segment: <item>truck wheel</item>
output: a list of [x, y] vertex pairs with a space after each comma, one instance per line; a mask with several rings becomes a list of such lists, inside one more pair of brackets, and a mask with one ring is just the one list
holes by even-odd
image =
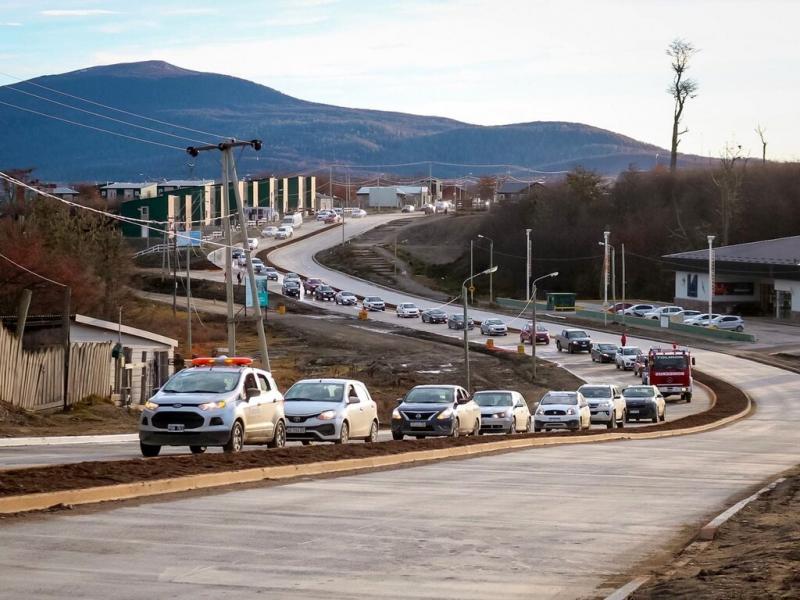
[[685, 395], [685, 399], [687, 403], [691, 403], [692, 399], [692, 393], [688, 393]]

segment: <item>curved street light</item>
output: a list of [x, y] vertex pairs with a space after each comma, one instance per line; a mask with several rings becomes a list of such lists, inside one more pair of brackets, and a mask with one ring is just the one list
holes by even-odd
[[548, 278], [553, 278], [558, 276], [559, 272], [556, 271], [537, 278], [532, 282], [531, 301], [533, 306], [532, 313], [531, 343], [532, 347], [533, 375], [532, 379], [535, 383], [537, 373], [536, 360], [536, 305], [537, 283], [542, 280]]
[[471, 276], [464, 280], [462, 284], [463, 316], [463, 333], [465, 361], [465, 380], [466, 384], [465, 388], [469, 393], [471, 389], [470, 382], [470, 372], [468, 334], [468, 315], [467, 292], [467, 283], [479, 276], [496, 272], [499, 267], [494, 266]]

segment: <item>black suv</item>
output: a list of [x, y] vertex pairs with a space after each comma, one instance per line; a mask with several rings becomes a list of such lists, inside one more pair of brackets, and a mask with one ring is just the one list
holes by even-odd
[[582, 352], [591, 352], [592, 348], [592, 342], [590, 337], [584, 330], [578, 329], [563, 329], [556, 337], [556, 347], [559, 352], [566, 349], [569, 353]]
[[284, 281], [282, 288], [282, 294], [289, 297], [294, 297], [299, 298], [300, 294], [300, 283], [296, 280], [291, 280], [287, 281]]
[[335, 297], [335, 291], [330, 285], [322, 284], [317, 286], [314, 292], [314, 299], [317, 300], [333, 301]]

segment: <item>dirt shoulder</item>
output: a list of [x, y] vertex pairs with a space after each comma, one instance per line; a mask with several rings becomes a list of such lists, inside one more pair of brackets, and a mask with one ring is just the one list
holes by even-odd
[[739, 599], [794, 599], [800, 597], [800, 466], [788, 473], [786, 480], [751, 503], [720, 528], [714, 541], [707, 544], [694, 544], [676, 558], [675, 563], [666, 569], [667, 574], [658, 576], [633, 595], [637, 600], [670, 598]]
[[[215, 454], [167, 456], [150, 459], [137, 459], [90, 462], [21, 469], [0, 472], [0, 496], [6, 496], [147, 481], [197, 474], [229, 471], [252, 468], [388, 455], [417, 451], [493, 442], [505, 436], [492, 435], [469, 437], [394, 441], [366, 444], [296, 446], [275, 450], [259, 450], [237, 454]], [[668, 431], [715, 421], [740, 411], [747, 405], [747, 397], [736, 388], [718, 380], [698, 374], [698, 378], [711, 387], [717, 395], [717, 403], [706, 412], [661, 424], [626, 430], [624, 435], [634, 438], [653, 431]], [[588, 437], [604, 435], [605, 432], [586, 431], [573, 433], [559, 432], [528, 434], [518, 434], [518, 437]]]
[[9, 437], [25, 437], [114, 434], [123, 433], [133, 433], [137, 432], [138, 413], [119, 408], [106, 399], [90, 398], [78, 404], [70, 410], [45, 414], [28, 412], [4, 403], [0, 403], [0, 438]]

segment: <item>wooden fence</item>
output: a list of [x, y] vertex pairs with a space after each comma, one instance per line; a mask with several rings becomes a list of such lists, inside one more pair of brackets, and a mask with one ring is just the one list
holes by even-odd
[[[50, 347], [34, 351], [24, 350], [22, 340], [0, 325], [0, 400], [27, 410], [38, 411], [64, 407], [64, 350], [62, 346]], [[91, 394], [106, 396], [110, 393], [110, 363], [111, 343], [75, 343], [71, 344], [67, 407]]]

